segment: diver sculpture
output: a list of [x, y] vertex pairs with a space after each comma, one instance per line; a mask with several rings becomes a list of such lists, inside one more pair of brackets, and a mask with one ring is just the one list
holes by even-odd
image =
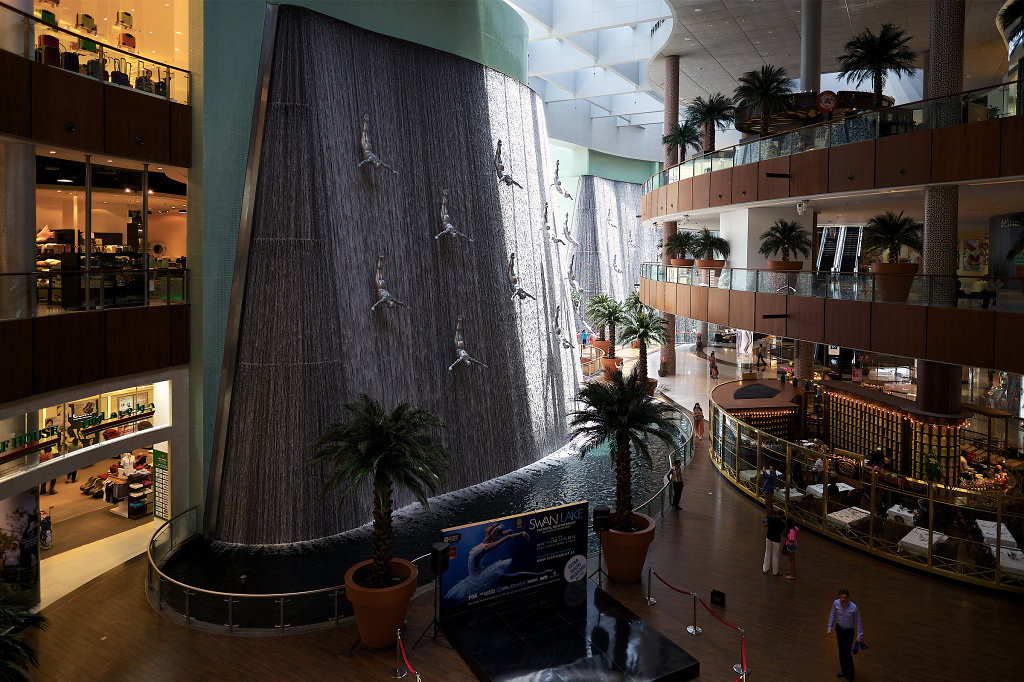
[[572, 200], [572, 196], [570, 194], [562, 185], [559, 176], [559, 171], [560, 161], [556, 159], [556, 164], [554, 177], [554, 181], [552, 184], [555, 188], [556, 192], [569, 199]]
[[574, 344], [570, 340], [566, 338], [560, 325], [560, 305], [556, 307], [556, 313], [553, 321], [552, 332], [560, 341], [563, 348], [567, 349], [574, 348]]
[[356, 166], [360, 168], [369, 163], [375, 168], [385, 168], [392, 171], [395, 175], [399, 172], [385, 163], [373, 152], [368, 130], [370, 117], [369, 114], [364, 114], [363, 119], [362, 131], [360, 137], [361, 153], [362, 161]]
[[613, 261], [612, 268], [616, 273], [621, 274], [623, 273], [623, 270], [618, 266], [617, 261], [617, 255], [613, 255]]
[[442, 189], [441, 217], [441, 222], [443, 230], [434, 237], [436, 241], [442, 236], [447, 235], [455, 238], [460, 237], [474, 243], [474, 240], [467, 235], [461, 232], [451, 223], [451, 219], [447, 209], [448, 195], [449, 189]]
[[392, 309], [396, 306], [400, 306], [409, 309], [407, 304], [393, 297], [391, 293], [386, 288], [386, 284], [383, 275], [384, 252], [379, 252], [376, 268], [375, 279], [378, 299], [371, 308], [372, 313], [379, 305], [384, 304], [387, 308]]
[[578, 293], [582, 290], [579, 283], [574, 276], [574, 267], [575, 253], [570, 258], [567, 279], [572, 290]]
[[450, 372], [460, 363], [468, 365], [473, 364], [477, 364], [487, 368], [486, 364], [472, 357], [465, 349], [465, 345], [463, 335], [463, 327], [464, 315], [458, 315], [455, 336], [455, 343], [457, 358], [448, 368]]
[[[548, 233], [552, 242], [555, 243], [566, 244], [566, 242], [559, 237], [557, 233], [557, 219], [549, 221], [549, 206], [546, 201], [544, 209], [544, 228]], [[555, 218], [552, 213], [552, 218]]]
[[573, 245], [579, 247], [580, 243], [572, 236], [569, 223], [569, 213], [566, 211], [563, 231], [567, 240]]
[[499, 181], [509, 186], [513, 185], [522, 188], [521, 184], [514, 180], [510, 173], [506, 172], [504, 164], [502, 160], [502, 140], [497, 140], [497, 146], [494, 158], [494, 167]]
[[619, 226], [613, 221], [612, 216], [612, 209], [609, 209], [608, 212], [607, 222], [609, 226], [613, 228], [617, 228]]
[[518, 296], [520, 300], [524, 300], [528, 297], [535, 300], [537, 298], [521, 287], [518, 276], [515, 273], [515, 254], [513, 251], [509, 258], [507, 278], [512, 291], [511, 300], [515, 300]]

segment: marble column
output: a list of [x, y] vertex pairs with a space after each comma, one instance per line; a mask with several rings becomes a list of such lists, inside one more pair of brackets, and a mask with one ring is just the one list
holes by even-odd
[[801, 42], [800, 91], [818, 91], [820, 86], [821, 62], [821, 28], [822, 0], [802, 0], [801, 7]]
[[[665, 59], [664, 133], [666, 136], [679, 121], [679, 55], [669, 55]], [[675, 315], [662, 312], [662, 315], [666, 322], [667, 332], [667, 340], [661, 352], [660, 359], [664, 362], [667, 375], [674, 375], [676, 371], [675, 333], [676, 321]], [[662, 223], [662, 243], [665, 243], [670, 236], [677, 233], [677, 224], [674, 220]], [[676, 152], [665, 147], [664, 168], [677, 164]], [[669, 265], [669, 253], [662, 249], [662, 264]]]
[[813, 375], [814, 349], [815, 343], [806, 341], [795, 340], [794, 355], [794, 378], [802, 380], [813, 380]]

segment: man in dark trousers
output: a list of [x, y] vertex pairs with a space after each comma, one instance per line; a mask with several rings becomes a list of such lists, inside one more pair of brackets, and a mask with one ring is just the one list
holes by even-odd
[[784, 519], [771, 512], [763, 523], [766, 528], [766, 538], [764, 559], [762, 572], [766, 574], [771, 570], [774, 576], [780, 576], [780, 564], [781, 542], [786, 529], [786, 524]]
[[836, 677], [846, 677], [850, 682], [854, 681], [854, 665], [852, 656], [854, 641], [861, 643], [863, 635], [863, 627], [861, 617], [857, 606], [849, 598], [849, 590], [844, 588], [838, 591], [838, 598], [834, 600], [830, 613], [827, 631], [829, 635], [835, 626], [838, 649], [838, 654], [841, 671]]
[[677, 510], [681, 509], [680, 502], [681, 496], [683, 489], [683, 472], [681, 468], [681, 461], [677, 457], [669, 473], [669, 479], [672, 484], [672, 495], [671, 506]]

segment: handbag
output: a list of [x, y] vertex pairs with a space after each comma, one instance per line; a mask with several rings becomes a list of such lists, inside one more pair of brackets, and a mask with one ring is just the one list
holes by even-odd
[[135, 37], [131, 34], [125, 32], [119, 33], [118, 42], [118, 47], [126, 47], [131, 49], [135, 49], [136, 45]]
[[132, 15], [130, 12], [118, 11], [115, 17], [115, 25], [123, 26], [124, 28], [131, 29], [133, 25]]

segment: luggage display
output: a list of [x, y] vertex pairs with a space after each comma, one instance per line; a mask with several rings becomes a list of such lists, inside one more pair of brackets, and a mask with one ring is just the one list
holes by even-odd
[[94, 41], [82, 38], [78, 41], [77, 50], [83, 52], [97, 53], [98, 50], [97, 45]]
[[91, 77], [100, 80], [108, 80], [108, 73], [103, 69], [103, 65], [100, 60], [97, 58], [88, 61], [86, 65], [86, 69], [85, 73]]
[[115, 25], [121, 26], [128, 29], [132, 29], [132, 17], [131, 13], [120, 11], [116, 13], [115, 21]]
[[43, 48], [48, 47], [59, 48], [59, 41], [56, 36], [47, 34], [38, 35], [37, 42], [38, 47]]
[[135, 88], [142, 91], [152, 93], [154, 89], [154, 85], [152, 79], [152, 70], [145, 68], [143, 62], [140, 61], [138, 70], [140, 75], [135, 79]]
[[97, 30], [96, 23], [91, 15], [83, 13], [78, 13], [76, 16], [76, 28], [95, 34]]
[[39, 9], [41, 10], [36, 10], [35, 14], [42, 22], [52, 26], [57, 26], [56, 18], [54, 13], [50, 11]]
[[128, 72], [131, 68], [125, 59], [121, 58], [112, 58], [113, 66], [113, 70], [110, 75], [110, 81], [116, 85], [130, 86], [130, 80]]
[[61, 66], [66, 70], [77, 72], [79, 71], [79, 55], [75, 52], [68, 51], [61, 53]]
[[118, 41], [118, 46], [133, 49], [135, 49], [136, 45], [135, 37], [131, 34], [123, 32], [119, 34]]

